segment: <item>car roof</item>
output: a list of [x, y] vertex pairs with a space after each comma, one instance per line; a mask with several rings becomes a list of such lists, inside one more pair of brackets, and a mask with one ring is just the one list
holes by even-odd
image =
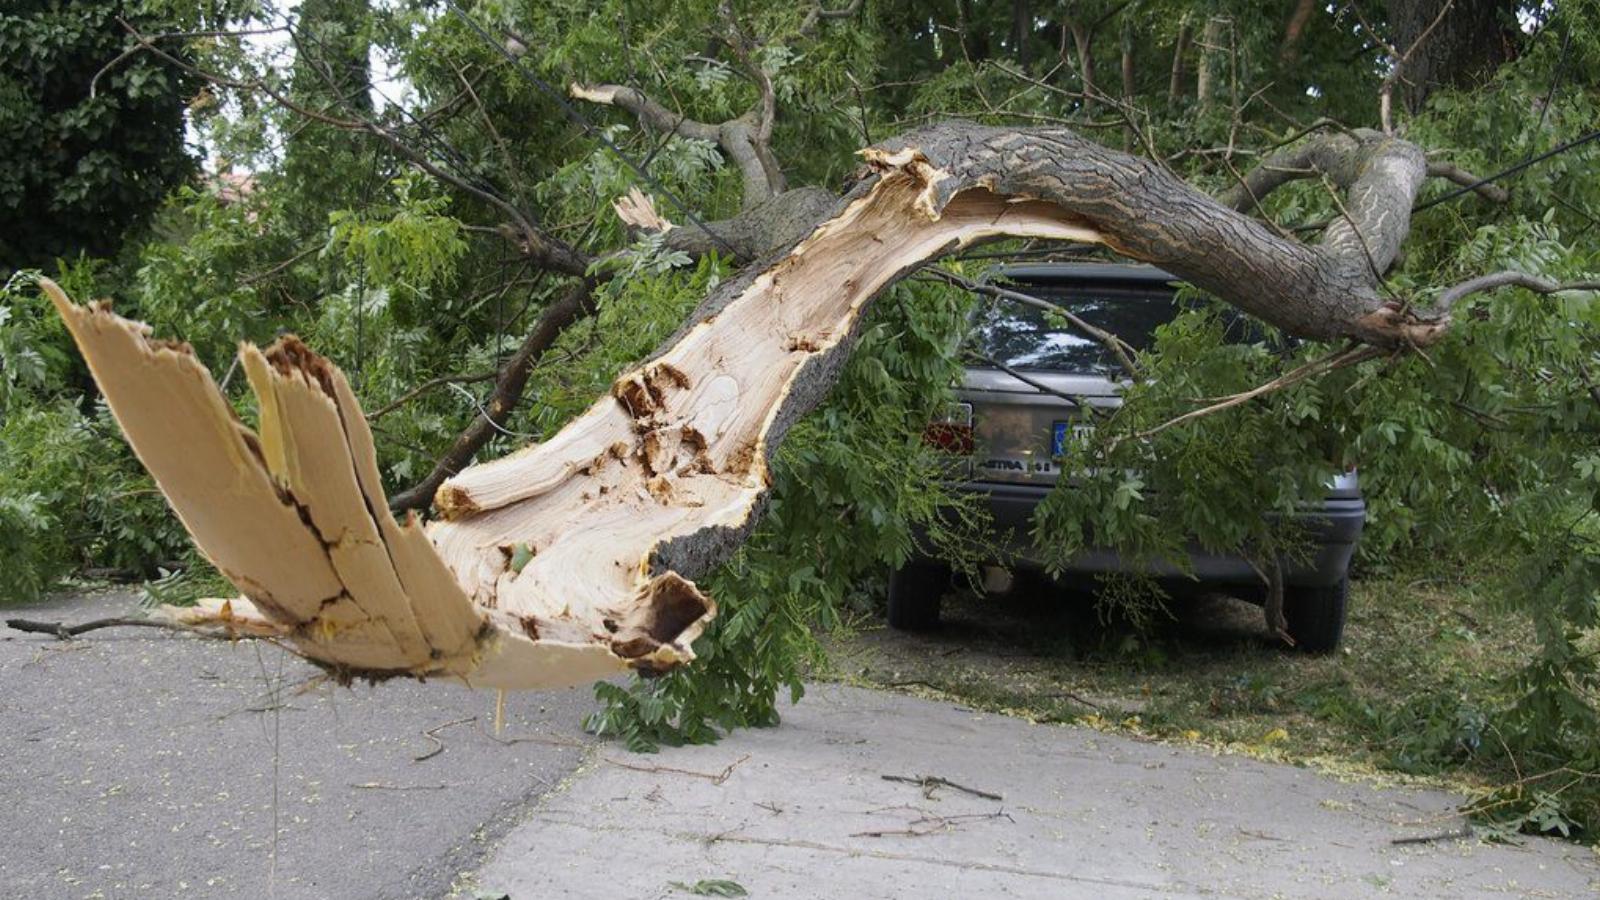
[[994, 270], [992, 276], [1021, 282], [1036, 283], [1080, 284], [1085, 283], [1137, 286], [1145, 285], [1152, 286], [1169, 284], [1183, 280], [1157, 267], [1137, 264], [1089, 263], [1039, 263], [1019, 265], [1005, 265]]

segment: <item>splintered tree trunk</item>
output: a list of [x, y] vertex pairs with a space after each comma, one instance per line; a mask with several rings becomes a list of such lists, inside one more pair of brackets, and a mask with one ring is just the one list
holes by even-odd
[[1060, 130], [1018, 131], [947, 122], [863, 151], [867, 174], [800, 238], [715, 289], [663, 348], [547, 442], [465, 470], [441, 486], [437, 522], [394, 521], [381, 494], [371, 434], [342, 373], [292, 338], [240, 355], [261, 412], [256, 431], [236, 421], [220, 392], [186, 346], [159, 342], [101, 306], [80, 307], [47, 284], [128, 439], [202, 550], [245, 596], [169, 614], [183, 623], [271, 635], [343, 677], [439, 676], [505, 689], [580, 684], [623, 669], [662, 670], [692, 659], [691, 643], [715, 613], [715, 603], [694, 583], [736, 549], [759, 517], [770, 483], [769, 460], [785, 434], [833, 385], [872, 297], [924, 260], [1000, 235], [1102, 243], [1125, 255], [1155, 263], [1290, 331], [1313, 337], [1347, 336], [1384, 344], [1425, 343], [1428, 332], [1381, 303], [1368, 266], [1392, 260], [1425, 162], [1409, 143], [1378, 140], [1350, 186], [1350, 227], [1363, 227], [1357, 259], [1350, 236], [1330, 233], [1322, 246], [1299, 245], [1188, 187], [1163, 169]]

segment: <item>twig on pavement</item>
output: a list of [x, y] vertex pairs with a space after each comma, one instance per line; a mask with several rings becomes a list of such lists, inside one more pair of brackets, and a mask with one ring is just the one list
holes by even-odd
[[912, 776], [889, 775], [885, 774], [881, 776], [883, 780], [917, 785], [923, 788], [924, 796], [928, 799], [933, 799], [933, 794], [939, 787], [946, 787], [964, 792], [971, 795], [986, 799], [997, 801], [1003, 801], [1003, 796], [965, 786], [941, 777], [928, 775]]

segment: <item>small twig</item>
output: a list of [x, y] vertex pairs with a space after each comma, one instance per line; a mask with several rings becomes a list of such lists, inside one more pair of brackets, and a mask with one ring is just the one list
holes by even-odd
[[1218, 412], [1299, 383], [1312, 377], [1367, 360], [1383, 354], [1380, 349], [1358, 345], [1350, 348], [1337, 350], [1302, 365], [1255, 388], [1223, 398], [1214, 403], [1178, 416], [1131, 436], [1137, 439], [1146, 439], [1179, 424]]
[[261, 272], [245, 276], [239, 279], [239, 285], [248, 286], [271, 277], [291, 267], [295, 264], [318, 252], [323, 249], [323, 245], [315, 244]]
[[30, 633], [49, 634], [61, 640], [69, 640], [86, 632], [111, 627], [143, 627], [174, 631], [192, 631], [187, 627], [156, 619], [132, 617], [111, 617], [69, 626], [62, 622], [43, 622], [18, 618], [7, 619], [4, 624], [15, 630]]
[[708, 773], [662, 766], [639, 766], [606, 757], [600, 757], [606, 763], [634, 771], [650, 773], [665, 773], [676, 774], [706, 779], [717, 785], [721, 785], [727, 781], [737, 767], [750, 758], [747, 754], [729, 765], [718, 773]]
[[1102, 344], [1115, 356], [1119, 364], [1133, 381], [1139, 381], [1139, 373], [1131, 355], [1133, 348], [1128, 342], [1113, 333], [1090, 323], [1063, 307], [1024, 293], [988, 284], [974, 282], [946, 270], [931, 267], [924, 270], [929, 276], [969, 291], [1015, 302], [1061, 316], [1071, 325]]
[[1030, 377], [992, 357], [974, 350], [968, 349], [969, 356], [1003, 372], [1018, 380], [1036, 389], [1064, 400], [1076, 407], [1093, 410], [1093, 407], [1086, 403], [1082, 397], [1068, 394]]
[[1460, 828], [1432, 834], [1400, 837], [1391, 840], [1391, 845], [1406, 845], [1425, 844], [1439, 841], [1471, 839], [1476, 834], [1471, 824], [1465, 824]]
[[854, 833], [852, 837], [924, 836], [946, 829], [955, 824], [967, 821], [1003, 818], [1014, 823], [1014, 819], [1009, 814], [1002, 810], [989, 813], [968, 814], [948, 816], [924, 815], [910, 822], [906, 828], [886, 830], [871, 830]]
[[997, 794], [979, 790], [956, 783], [942, 777], [925, 775], [916, 776], [882, 775], [882, 780], [917, 785], [923, 788], [925, 797], [932, 799], [933, 792], [941, 787], [946, 787], [982, 798], [997, 801], [1002, 801], [1004, 796]]
[[414, 762], [422, 762], [437, 756], [445, 750], [445, 742], [436, 734], [445, 729], [477, 720], [477, 716], [470, 716], [448, 722], [422, 732], [424, 737], [435, 744], [432, 749], [420, 755], [414, 757]]
[[1092, 709], [1101, 710], [1105, 710], [1105, 706], [1087, 699], [1076, 693], [1068, 691], [1058, 691], [1052, 695], [1048, 695], [1067, 699]]
[[530, 735], [522, 736], [504, 737], [491, 733], [479, 723], [478, 728], [480, 734], [500, 745], [507, 746], [523, 743], [531, 743], [577, 749], [582, 749], [588, 746], [586, 743], [568, 738], [537, 736]]
[[380, 418], [395, 410], [424, 393], [447, 384], [458, 384], [475, 383], [494, 379], [499, 373], [495, 371], [468, 374], [441, 376], [427, 381], [413, 388], [395, 400], [378, 409], [366, 414], [366, 418], [370, 421]]
[[447, 783], [416, 785], [397, 785], [374, 781], [374, 782], [353, 783], [349, 786], [354, 789], [407, 791], [414, 790], [442, 790], [456, 786]]

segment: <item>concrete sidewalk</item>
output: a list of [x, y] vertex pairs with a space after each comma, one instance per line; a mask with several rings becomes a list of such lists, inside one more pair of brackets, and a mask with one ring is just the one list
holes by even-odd
[[[912, 698], [841, 687], [819, 687], [785, 714], [780, 728], [739, 732], [716, 746], [670, 749], [648, 758], [601, 745], [562, 790], [550, 793], [490, 857], [476, 879], [480, 889], [522, 900], [551, 897], [688, 897], [680, 886], [704, 879], [732, 880], [756, 897], [1098, 897], [1550, 897], [1593, 897], [1600, 888], [1600, 857], [1586, 847], [1533, 838], [1516, 847], [1455, 840], [1396, 846], [1393, 838], [1443, 833], [1458, 825], [1455, 795], [1345, 783], [1302, 769], [1187, 748], [1139, 742], [1082, 728], [1041, 726]], [[882, 776], [937, 776], [1004, 799], [887, 780]]]

